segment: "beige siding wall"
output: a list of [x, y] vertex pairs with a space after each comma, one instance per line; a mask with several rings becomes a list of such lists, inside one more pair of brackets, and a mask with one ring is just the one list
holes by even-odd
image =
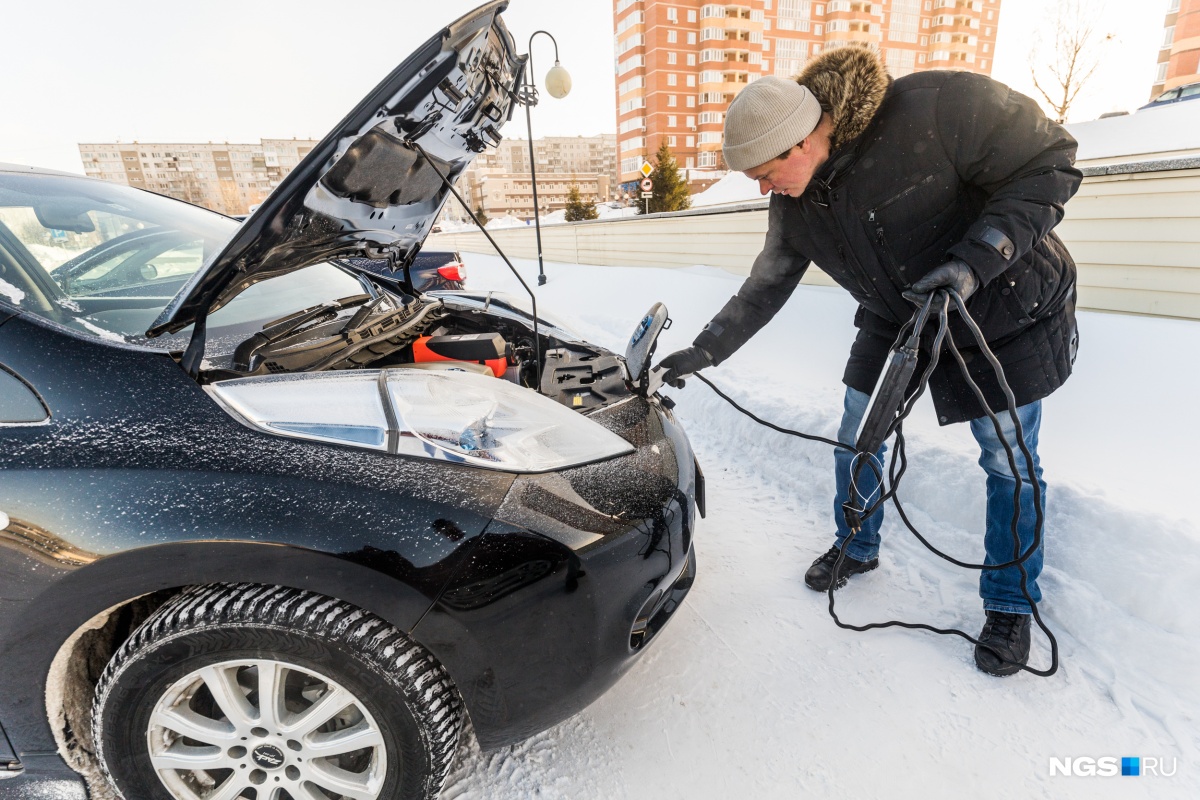
[[[1066, 218], [1057, 230], [1072, 252], [1080, 268], [1080, 307], [1090, 309], [1200, 319], [1200, 168], [1094, 176], [1086, 178], [1079, 192], [1068, 205]], [[704, 264], [746, 275], [762, 243], [766, 225], [765, 205], [722, 213], [658, 215], [648, 217], [548, 226], [542, 228], [543, 254], [547, 261], [604, 265], [682, 267]], [[532, 227], [489, 231], [511, 257], [536, 258], [535, 231]], [[427, 247], [489, 253], [493, 251], [483, 234], [476, 232], [431, 236]], [[818, 270], [810, 270], [803, 282], [830, 285], [830, 279]]]

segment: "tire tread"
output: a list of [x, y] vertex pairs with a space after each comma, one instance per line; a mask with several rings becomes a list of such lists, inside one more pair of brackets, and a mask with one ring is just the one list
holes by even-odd
[[462, 699], [445, 670], [430, 652], [381, 618], [346, 602], [304, 590], [260, 584], [210, 584], [188, 588], [156, 610], [121, 646], [105, 668], [97, 684], [93, 704], [93, 724], [99, 764], [110, 785], [117, 788], [103, 754], [103, 719], [107, 697], [124, 669], [150, 647], [170, 637], [216, 627], [241, 626], [298, 629], [352, 649], [403, 692], [427, 748], [430, 767], [426, 798], [436, 798], [451, 766], [465, 714]]

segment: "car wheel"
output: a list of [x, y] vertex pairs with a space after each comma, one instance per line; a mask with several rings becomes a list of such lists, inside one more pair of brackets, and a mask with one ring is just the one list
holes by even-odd
[[215, 585], [192, 588], [168, 602], [142, 624], [111, 659], [97, 685], [93, 711], [93, 729], [98, 759], [113, 786], [129, 800], [382, 800], [437, 797], [454, 754], [463, 717], [461, 699], [442, 666], [422, 647], [378, 617], [343, 602], [302, 590], [256, 585]]

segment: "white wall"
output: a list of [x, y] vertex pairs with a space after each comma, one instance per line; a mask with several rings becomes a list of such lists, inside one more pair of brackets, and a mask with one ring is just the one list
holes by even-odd
[[[1056, 230], [1068, 246], [1080, 269], [1079, 292], [1080, 308], [1200, 319], [1200, 167], [1192, 168], [1088, 176], [1068, 206], [1065, 220]], [[546, 261], [603, 265], [666, 267], [715, 266], [746, 275], [762, 244], [767, 220], [765, 200], [721, 212], [695, 212], [546, 226], [542, 227], [543, 255]], [[535, 230], [529, 227], [489, 231], [510, 257], [536, 259]], [[432, 235], [426, 246], [431, 249], [456, 249], [466, 252], [495, 252], [481, 232]], [[803, 282], [831, 286], [831, 280], [817, 269], [810, 269]]]

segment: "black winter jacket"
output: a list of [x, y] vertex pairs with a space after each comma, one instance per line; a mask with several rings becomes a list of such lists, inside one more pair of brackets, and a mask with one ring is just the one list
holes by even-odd
[[[844, 383], [866, 393], [872, 392], [894, 339], [915, 308], [900, 293], [952, 256], [962, 259], [979, 276], [982, 286], [966, 303], [999, 360], [1020, 406], [1049, 395], [1069, 377], [1078, 341], [1074, 316], [1076, 267], [1062, 242], [1051, 232], [1082, 178], [1073, 165], [1076, 142], [1063, 128], [1049, 121], [1032, 100], [989, 78], [967, 72], [925, 71], [891, 81], [871, 51], [850, 47], [827, 51], [797, 79], [812, 90], [834, 122], [830, 155], [802, 197], [771, 196], [767, 240], [743, 286], [694, 341], [721, 363], [767, 323], [789, 298], [811, 261], [816, 263], [860, 303], [854, 322], [860, 330], [844, 374]], [[952, 358], [944, 352], [929, 386], [942, 425], [974, 418], [984, 413]], [[1008, 407], [995, 377], [957, 313], [952, 313], [951, 332], [993, 410]]]

